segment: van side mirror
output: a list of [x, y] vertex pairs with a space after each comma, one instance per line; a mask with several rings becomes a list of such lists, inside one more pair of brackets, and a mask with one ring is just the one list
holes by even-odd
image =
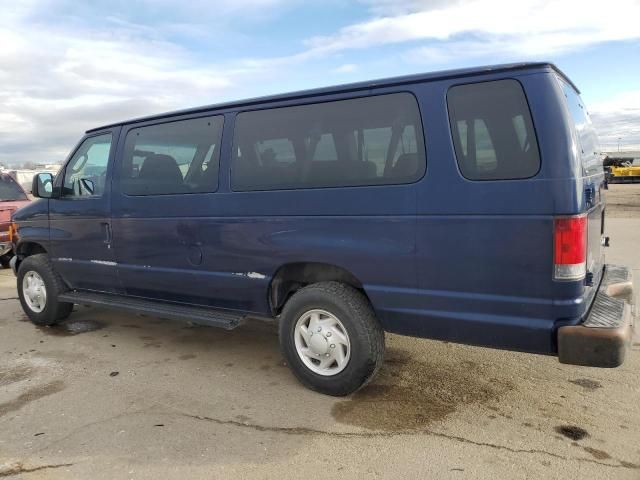
[[32, 183], [32, 195], [37, 198], [53, 198], [53, 175], [50, 173], [39, 173], [34, 176]]

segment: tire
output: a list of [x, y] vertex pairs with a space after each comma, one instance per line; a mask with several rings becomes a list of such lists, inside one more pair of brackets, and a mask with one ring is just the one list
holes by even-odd
[[[280, 346], [283, 355], [294, 374], [301, 383], [312, 390], [332, 396], [344, 396], [354, 392], [368, 384], [382, 365], [384, 356], [384, 332], [376, 318], [372, 308], [367, 299], [361, 292], [348, 285], [336, 282], [322, 282], [307, 286], [297, 291], [286, 303], [281, 315], [279, 327]], [[342, 363], [335, 359], [329, 367], [322, 367], [322, 360], [325, 355], [327, 364], [332, 361], [333, 356], [340, 357]], [[316, 315], [315, 329], [309, 328]], [[346, 333], [348, 346], [345, 345], [342, 333]], [[325, 352], [325, 348], [332, 354], [315, 352]], [[321, 325], [326, 325], [322, 332]], [[298, 352], [307, 351], [306, 355]]]
[[[36, 254], [26, 258], [20, 263], [17, 276], [17, 288], [21, 305], [25, 313], [34, 324], [41, 326], [50, 326], [60, 322], [69, 316], [73, 308], [73, 304], [58, 301], [58, 296], [67, 290], [61, 278], [55, 271], [46, 254]], [[32, 301], [29, 292], [25, 293], [25, 288], [28, 282], [24, 277], [29, 277], [36, 285], [43, 281], [44, 294], [39, 296], [37, 300]]]
[[12, 257], [12, 255], [13, 254], [10, 253], [0, 256], [0, 267], [3, 268], [9, 268], [10, 264], [10, 261]]

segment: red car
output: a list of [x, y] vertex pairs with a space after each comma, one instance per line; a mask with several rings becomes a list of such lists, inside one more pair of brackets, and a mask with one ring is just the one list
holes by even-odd
[[9, 231], [11, 224], [11, 217], [14, 211], [29, 203], [30, 201], [27, 195], [20, 185], [8, 174], [0, 173], [0, 263], [2, 267], [8, 267], [12, 254], [12, 245], [9, 236]]

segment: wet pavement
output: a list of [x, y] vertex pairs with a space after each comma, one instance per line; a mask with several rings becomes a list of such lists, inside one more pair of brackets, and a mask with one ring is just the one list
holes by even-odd
[[[0, 272], [0, 397], [0, 478], [287, 478], [310, 477], [373, 478], [640, 478], [640, 342], [638, 338], [624, 366], [615, 370], [561, 365], [553, 358], [388, 335], [386, 362], [379, 376], [369, 387], [347, 398], [326, 397], [304, 389], [295, 380], [279, 355], [276, 325], [253, 320], [233, 332], [79, 306], [69, 319], [59, 326], [38, 328], [26, 322], [15, 295], [15, 278], [6, 270]], [[640, 279], [640, 218], [611, 218], [607, 229], [612, 238], [608, 261], [631, 264]]]

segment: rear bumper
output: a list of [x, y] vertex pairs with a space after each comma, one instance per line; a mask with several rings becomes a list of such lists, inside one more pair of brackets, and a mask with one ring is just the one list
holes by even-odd
[[622, 364], [632, 339], [634, 327], [632, 274], [628, 268], [610, 265], [606, 265], [602, 281], [587, 317], [582, 324], [559, 327], [558, 332], [558, 355], [561, 363], [595, 367], [613, 368]]

